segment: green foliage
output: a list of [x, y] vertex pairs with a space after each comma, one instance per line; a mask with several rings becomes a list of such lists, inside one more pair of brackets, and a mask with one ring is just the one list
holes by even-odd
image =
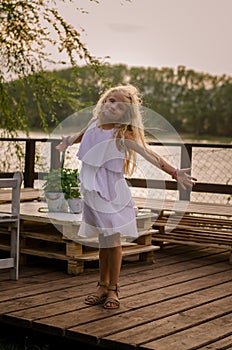
[[[143, 96], [143, 104], [147, 107], [159, 113], [169, 121], [176, 129], [179, 133], [190, 133], [197, 136], [205, 135], [231, 137], [232, 131], [232, 101], [231, 97], [232, 93], [232, 77], [226, 76], [213, 76], [206, 73], [199, 73], [181, 66], [176, 69], [168, 68], [160, 68], [130, 67], [121, 64], [119, 65], [105, 65], [103, 68], [103, 76], [107, 79], [109, 86], [129, 83], [138, 87]], [[101, 77], [91, 74], [91, 67], [86, 65], [78, 68], [79, 73], [78, 78], [74, 78], [72, 69], [57, 71], [52, 73], [68, 82], [72, 82], [76, 79], [79, 86], [79, 97], [77, 109], [71, 110], [61, 107], [56, 112], [59, 116], [59, 120], [61, 121], [71, 114], [71, 113], [88, 105], [95, 105], [98, 99], [101, 89], [104, 85]], [[34, 122], [38, 119], [34, 118]], [[54, 126], [50, 123], [50, 127]]]
[[[41, 120], [38, 116], [38, 110], [34, 105], [41, 104], [41, 111], [47, 111], [45, 115], [48, 128], [52, 129], [60, 122], [76, 111], [92, 105], [96, 104], [102, 89], [106, 84], [102, 77], [108, 81], [108, 86], [130, 83], [138, 87], [142, 93], [145, 106], [159, 113], [164, 117], [181, 133], [191, 133], [197, 137], [205, 135], [231, 137], [232, 131], [232, 78], [227, 76], [213, 76], [188, 70], [184, 66], [177, 69], [165, 68], [160, 69], [156, 68], [132, 67], [121, 65], [105, 65], [102, 69], [102, 76], [93, 73], [92, 67], [88, 65], [51, 72], [45, 72], [29, 77], [30, 81], [23, 87], [20, 81], [14, 81], [7, 84], [12, 99], [11, 108], [15, 110], [13, 114], [18, 117], [13, 120], [8, 116], [12, 123], [12, 128], [16, 126], [20, 129], [21, 120], [15, 106], [19, 106], [22, 92], [25, 103], [23, 108], [27, 111], [30, 128], [41, 128]], [[48, 91], [42, 84], [45, 80], [49, 83], [50, 94], [52, 98], [52, 106], [47, 99]], [[33, 83], [35, 87], [34, 91], [35, 97], [30, 89]], [[78, 69], [78, 75], [74, 72]]]
[[79, 174], [77, 169], [61, 168], [57, 169], [52, 169], [51, 172], [44, 176], [43, 180], [45, 181], [43, 186], [43, 190], [46, 192], [63, 192], [65, 195], [65, 199], [72, 198], [80, 198], [79, 183]]
[[[77, 30], [64, 19], [57, 9], [58, 0], [32, 0], [28, 1], [0, 0], [0, 58], [1, 62], [0, 73], [0, 120], [3, 131], [2, 136], [17, 136], [17, 131], [22, 130], [28, 134], [30, 128], [41, 128], [47, 132], [55, 127], [61, 121], [74, 112], [96, 103], [100, 92], [107, 87], [128, 83], [138, 86], [143, 96], [145, 106], [159, 113], [164, 117], [181, 133], [191, 133], [196, 135], [231, 136], [232, 132], [232, 76], [213, 76], [206, 73], [199, 73], [180, 65], [177, 69], [165, 67], [161, 69], [149, 67], [129, 67], [123, 64], [113, 65], [102, 64], [96, 57], [92, 56], [81, 39], [82, 32]], [[56, 68], [58, 64], [69, 65], [71, 68], [50, 72], [45, 68], [52, 63]], [[52, 52], [56, 52], [57, 60], [52, 59]], [[77, 66], [81, 60], [87, 64], [84, 66]], [[68, 6], [73, 0], [63, 0]], [[61, 58], [65, 52], [67, 58], [65, 62]], [[86, 12], [80, 8], [76, 11]]]
[[46, 192], [62, 192], [61, 182], [61, 178], [62, 172], [61, 174], [61, 169], [52, 169], [51, 172], [44, 176], [43, 180], [45, 181], [43, 186], [43, 190]]
[[79, 174], [77, 169], [73, 169], [63, 168], [61, 170], [62, 175], [61, 178], [61, 183], [62, 189], [65, 194], [65, 199], [72, 198], [78, 198], [80, 197], [79, 184]]
[[[205, 135], [230, 137], [232, 133], [232, 78], [227, 76], [216, 77], [208, 74], [194, 72], [193, 70], [188, 70], [184, 67], [180, 67], [176, 70], [171, 68], [159, 68], [130, 67], [122, 64], [118, 65], [105, 65], [102, 69], [102, 76], [93, 73], [92, 68], [87, 65], [78, 67], [78, 76], [75, 72], [76, 68], [72, 68], [51, 72], [45, 72], [30, 77], [31, 81], [24, 88], [24, 107], [29, 116], [29, 128], [41, 128], [41, 121], [38, 115], [38, 111], [35, 107], [36, 103], [41, 103], [41, 110], [46, 110], [47, 126], [51, 129], [55, 127], [56, 122], [60, 122], [76, 111], [96, 103], [103, 87], [107, 85], [101, 76], [108, 80], [108, 86], [130, 83], [138, 87], [142, 93], [145, 106], [159, 113], [164, 117], [181, 133], [190, 133], [197, 136]], [[13, 99], [19, 102], [23, 87], [20, 81], [15, 81], [8, 84], [8, 88]], [[48, 89], [43, 88], [43, 79], [50, 83], [49, 87], [53, 102], [51, 106], [47, 100]], [[30, 87], [34, 81], [37, 100], [32, 93]], [[20, 118], [16, 118], [12, 126], [16, 126], [20, 129]], [[13, 115], [18, 116], [16, 109]], [[74, 90], [77, 85], [78, 89]]]
[[[77, 104], [78, 89], [77, 80], [70, 82], [59, 78], [55, 75], [45, 71], [46, 65], [57, 64], [68, 64], [75, 68], [80, 59], [91, 66], [95, 74], [100, 74], [101, 66], [100, 61], [90, 54], [86, 46], [81, 40], [81, 33], [63, 19], [57, 8], [57, 0], [32, 0], [28, 1], [0, 0], [0, 16], [1, 20], [0, 31], [0, 58], [1, 62], [0, 73], [0, 110], [1, 126], [4, 130], [4, 135], [16, 136], [19, 129], [28, 133], [30, 123], [36, 116], [40, 121], [40, 125], [46, 132], [49, 124], [58, 122], [57, 113], [61, 107], [73, 109]], [[68, 57], [66, 62], [59, 60], [63, 52]], [[52, 58], [52, 52], [56, 52], [58, 57], [56, 61]], [[33, 117], [30, 113], [32, 109], [28, 109], [28, 104], [33, 104]], [[74, 69], [73, 74], [78, 75], [78, 70]], [[66, 0], [67, 5], [72, 2], [72, 0]]]

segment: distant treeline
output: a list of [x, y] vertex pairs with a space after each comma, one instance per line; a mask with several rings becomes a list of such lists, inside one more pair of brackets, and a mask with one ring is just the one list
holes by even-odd
[[[81, 66], [74, 70], [70, 69], [61, 70], [52, 72], [56, 77], [66, 82], [65, 88], [73, 88], [75, 79], [75, 85], [79, 88], [73, 91], [72, 98], [78, 101], [77, 105], [79, 109], [96, 104], [103, 87], [129, 83], [137, 86], [143, 97], [143, 102], [144, 106], [159, 113], [169, 121], [179, 133], [190, 133], [195, 135], [232, 136], [232, 77], [224, 75], [222, 76], [214, 76], [189, 70], [185, 66], [180, 66], [176, 69], [168, 68], [161, 68], [129, 67], [122, 64], [120, 65], [107, 65], [103, 67], [100, 75], [93, 71], [90, 66]], [[29, 88], [26, 92], [26, 107], [30, 112], [30, 128], [41, 128], [41, 122], [38, 116], [33, 97]], [[73, 113], [75, 110], [71, 108], [69, 103], [64, 101], [61, 103], [57, 103], [55, 109], [55, 114], [58, 120], [61, 121]], [[54, 120], [48, 120], [49, 127], [54, 127]], [[17, 97], [17, 90], [14, 91]]]

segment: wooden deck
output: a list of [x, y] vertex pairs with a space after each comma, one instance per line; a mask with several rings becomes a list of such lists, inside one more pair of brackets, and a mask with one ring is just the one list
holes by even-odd
[[100, 306], [91, 307], [84, 304], [83, 299], [90, 292], [94, 292], [98, 275], [98, 269], [92, 267], [79, 276], [71, 276], [57, 267], [49, 269], [42, 268], [41, 265], [28, 266], [23, 268], [18, 281], [7, 280], [8, 274], [1, 272], [0, 277], [0, 308], [1, 322], [48, 334], [55, 335], [65, 339], [80, 342], [94, 346], [98, 349], [156, 349], [160, 350], [217, 349], [232, 349], [232, 273], [228, 258], [229, 252], [213, 248], [192, 247], [181, 245], [167, 244], [165, 248], [154, 253], [154, 263], [149, 265], [135, 262], [124, 262], [120, 279], [121, 291], [120, 295], [121, 305], [120, 310], [105, 310]]

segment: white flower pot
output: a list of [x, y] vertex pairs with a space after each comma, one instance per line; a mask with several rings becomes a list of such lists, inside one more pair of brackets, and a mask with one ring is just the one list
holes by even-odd
[[62, 192], [47, 192], [45, 195], [48, 208], [48, 211], [51, 212], [68, 212], [68, 208], [66, 200], [65, 202], [64, 193]]
[[80, 213], [82, 210], [82, 199], [80, 198], [69, 198], [68, 201], [68, 203], [70, 210], [71, 213]]

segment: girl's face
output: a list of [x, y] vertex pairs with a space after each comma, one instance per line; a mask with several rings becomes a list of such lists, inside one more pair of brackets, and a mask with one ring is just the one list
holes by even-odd
[[121, 93], [117, 92], [112, 92], [107, 98], [104, 104], [103, 108], [104, 122], [109, 123], [116, 123], [122, 121], [123, 121], [125, 115], [128, 110], [128, 103], [125, 98]]

